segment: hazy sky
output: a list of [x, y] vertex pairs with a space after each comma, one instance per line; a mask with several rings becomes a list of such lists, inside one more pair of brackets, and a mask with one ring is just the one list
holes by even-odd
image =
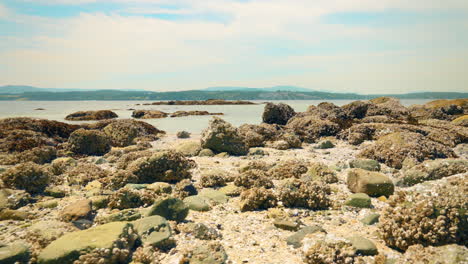
[[400, 93], [414, 91], [468, 91], [468, 0], [215, 0], [0, 0], [0, 85], [20, 84], [51, 88], [145, 89], [159, 91], [197, 89], [213, 86], [239, 86], [260, 87], [280, 85], [295, 85], [315, 89], [343, 92], [376, 93]]

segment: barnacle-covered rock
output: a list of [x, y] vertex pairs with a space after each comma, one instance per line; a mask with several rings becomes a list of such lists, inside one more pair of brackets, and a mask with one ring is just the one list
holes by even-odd
[[338, 240], [336, 241], [329, 241], [319, 240], [306, 250], [304, 257], [304, 262], [308, 264], [330, 264], [328, 263], [343, 264], [354, 263], [354, 259], [356, 256], [356, 250], [350, 242]]
[[124, 170], [117, 170], [117, 171], [109, 173], [109, 176], [99, 179], [100, 182], [103, 183], [104, 187], [105, 188], [113, 190], [117, 190], [123, 187], [128, 184], [132, 184], [140, 182], [139, 181], [138, 177], [132, 173], [128, 171]]
[[273, 183], [266, 172], [261, 170], [255, 169], [251, 169], [241, 173], [235, 178], [234, 183], [237, 186], [248, 188], [257, 187], [271, 188], [273, 187]]
[[77, 121], [102, 120], [105, 119], [110, 119], [117, 118], [118, 116], [115, 112], [108, 110], [99, 110], [97, 111], [80, 111], [70, 114], [65, 117], [66, 120]]
[[111, 122], [103, 122], [98, 126], [104, 126], [103, 131], [110, 139], [113, 146], [121, 147], [125, 147], [131, 145], [136, 144], [139, 139], [146, 137], [152, 137], [152, 139], [157, 139], [159, 135], [166, 133], [163, 131], [159, 130], [153, 126], [145, 122], [140, 121], [131, 119], [124, 119], [122, 120], [114, 120]]
[[186, 179], [182, 180], [176, 184], [173, 190], [173, 196], [178, 198], [183, 199], [189, 196], [198, 194], [196, 187], [195, 187], [190, 179]]
[[79, 163], [77, 166], [70, 169], [64, 174], [69, 184], [76, 184], [84, 186], [90, 182], [97, 180], [103, 179], [109, 175], [107, 171], [94, 164], [90, 163]]
[[283, 205], [287, 207], [302, 207], [312, 209], [324, 209], [328, 208], [331, 204], [329, 197], [331, 191], [329, 185], [318, 182], [304, 181], [297, 179], [286, 179], [278, 189], [278, 197], [280, 201], [282, 201]]
[[241, 193], [240, 200], [240, 211], [251, 211], [271, 208], [276, 206], [277, 202], [277, 198], [274, 194], [272, 190], [261, 187], [259, 188], [254, 188], [246, 190]]
[[112, 209], [123, 209], [136, 208], [142, 206], [146, 206], [152, 204], [155, 198], [155, 197], [151, 192], [144, 190], [140, 191], [125, 187], [115, 192], [111, 195], [109, 197], [108, 207]]
[[70, 157], [60, 157], [62, 158], [58, 158], [52, 161], [49, 167], [49, 171], [54, 175], [60, 175], [64, 173], [69, 169], [77, 165], [77, 161], [74, 159]]
[[161, 118], [165, 118], [169, 115], [166, 113], [161, 111], [155, 110], [136, 110], [132, 112], [132, 117], [140, 119], [150, 119]]
[[31, 202], [31, 195], [25, 191], [23, 190], [16, 190], [5, 188], [1, 188], [0, 191], [0, 210], [7, 208], [12, 209], [17, 209]]
[[418, 244], [409, 247], [406, 251], [403, 257], [399, 260], [398, 264], [409, 263], [415, 263], [438, 264], [457, 264], [466, 262], [468, 258], [468, 250], [466, 246], [462, 246], [454, 244], [447, 245], [435, 247], [431, 246], [427, 247], [422, 247], [424, 246]]
[[76, 154], [93, 155], [104, 155], [110, 150], [111, 146], [110, 141], [107, 135], [103, 132], [96, 130], [92, 130], [78, 129], [71, 134], [68, 141], [69, 145], [69, 150]]
[[137, 236], [131, 224], [124, 222], [113, 222], [85, 230], [69, 233], [52, 242], [38, 255], [38, 263], [43, 264], [64, 264], [105, 263], [113, 264], [127, 262]]
[[55, 147], [47, 146], [44, 146], [40, 147], [36, 147], [26, 151], [16, 154], [16, 163], [26, 162], [30, 161], [38, 164], [42, 164], [49, 163], [57, 157], [57, 151]]
[[176, 151], [181, 153], [188, 157], [195, 156], [197, 156], [202, 149], [199, 141], [183, 141], [175, 146], [175, 149]]
[[424, 162], [409, 169], [402, 173], [402, 177], [400, 177], [398, 183], [405, 185], [414, 185], [426, 181], [439, 179], [460, 173], [464, 173], [468, 172], [468, 161], [464, 159], [439, 159], [437, 160], [429, 160]]
[[265, 146], [266, 142], [275, 140], [283, 133], [282, 129], [279, 125], [262, 123], [258, 125], [250, 124], [244, 124], [239, 127], [239, 131], [240, 135], [244, 138], [244, 142], [246, 143], [249, 148], [254, 147], [261, 147]]
[[466, 194], [468, 190], [468, 182], [463, 178], [455, 178], [435, 189], [430, 190], [428, 193], [411, 193], [401, 192], [391, 197], [389, 204], [390, 206], [385, 209], [380, 219], [379, 229], [382, 237], [388, 246], [402, 250], [406, 250], [410, 245], [420, 244], [424, 246], [458, 243], [466, 245], [468, 231], [467, 214], [467, 206], [468, 202]]
[[468, 101], [465, 97], [464, 99], [444, 100], [442, 99], [429, 102], [423, 105], [415, 105], [410, 107], [411, 115], [418, 120], [429, 119], [438, 119], [451, 121], [464, 114], [468, 113]]
[[156, 181], [173, 182], [179, 181], [187, 178], [191, 178], [191, 174], [189, 171], [194, 165], [190, 160], [186, 158], [180, 153], [172, 151], [161, 151], [155, 153], [149, 157], [143, 157], [136, 160], [128, 166], [128, 170], [139, 177], [139, 183], [151, 183]]
[[32, 194], [42, 193], [46, 187], [49, 183], [50, 179], [50, 175], [46, 169], [42, 166], [36, 164], [32, 162], [28, 162], [26, 163], [22, 163], [8, 169], [4, 173], [0, 174], [0, 178], [3, 182], [5, 186], [11, 188], [24, 190]]
[[201, 187], [218, 187], [225, 186], [228, 179], [227, 178], [227, 172], [223, 170], [213, 169], [215, 170], [211, 170], [201, 173], [199, 183]]
[[396, 132], [382, 137], [373, 144], [359, 153], [359, 156], [376, 160], [394, 168], [400, 169], [406, 157], [413, 158], [420, 162], [428, 159], [445, 158], [455, 157], [454, 152], [448, 147], [428, 139], [419, 133], [407, 132]]
[[396, 119], [407, 119], [409, 115], [408, 109], [402, 105], [398, 99], [390, 97], [380, 97], [371, 100], [366, 113], [366, 116], [380, 116], [384, 115]]
[[280, 103], [279, 104], [267, 103], [265, 106], [264, 111], [262, 117], [264, 123], [270, 124], [274, 124], [285, 125], [288, 121], [290, 119], [296, 114], [293, 108], [290, 106], [286, 104]]
[[216, 241], [211, 242], [199, 244], [201, 243], [194, 244], [192, 248], [184, 251], [183, 254], [184, 256], [180, 263], [200, 264], [224, 264], [228, 257], [222, 245]]
[[338, 182], [338, 178], [335, 171], [331, 170], [328, 166], [323, 163], [317, 162], [313, 163], [312, 163], [307, 172], [306, 177], [312, 179], [310, 180], [315, 180], [322, 181], [326, 183], [334, 183]]
[[207, 148], [219, 153], [224, 152], [234, 155], [244, 155], [248, 153], [248, 148], [240, 134], [237, 128], [234, 127], [229, 123], [218, 117], [214, 117], [214, 118], [210, 120], [209, 125], [207, 129], [203, 131], [201, 140], [201, 144], [202, 148]]
[[326, 120], [322, 120], [312, 115], [298, 116], [300, 115], [294, 117], [289, 120], [285, 127], [289, 130], [293, 132], [301, 138], [305, 142], [310, 143], [314, 142], [321, 137], [331, 136], [335, 136], [340, 130], [340, 126], [333, 122]]
[[190, 138], [191, 134], [190, 132], [186, 131], [179, 131], [179, 133], [178, 131], [176, 135], [177, 137], [178, 138]]
[[280, 162], [273, 167], [268, 171], [272, 178], [277, 179], [295, 178], [299, 178], [308, 171], [308, 163], [304, 161], [300, 160], [285, 160], [287, 161]]

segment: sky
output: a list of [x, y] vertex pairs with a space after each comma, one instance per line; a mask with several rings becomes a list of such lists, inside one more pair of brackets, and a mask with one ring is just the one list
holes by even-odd
[[0, 0], [0, 85], [27, 85], [49, 88], [122, 89], [142, 89], [156, 91], [189, 90], [217, 86], [269, 87], [279, 85], [294, 85], [318, 90], [369, 94], [378, 93], [401, 93], [427, 91], [468, 91], [468, 0], [223, 0]]

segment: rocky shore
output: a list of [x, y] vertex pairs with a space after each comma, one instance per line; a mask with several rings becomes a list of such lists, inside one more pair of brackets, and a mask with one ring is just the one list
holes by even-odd
[[235, 100], [211, 99], [207, 99], [209, 100], [196, 100], [174, 101], [160, 101], [151, 103], [143, 104], [144, 105], [254, 105], [255, 103], [249, 101]]
[[177, 111], [173, 113], [167, 113], [162, 111], [156, 110], [134, 110], [132, 114], [133, 119], [134, 118], [143, 119], [155, 119], [159, 118], [176, 117], [190, 116], [211, 115], [223, 115], [223, 113], [211, 113], [207, 111]]
[[468, 99], [435, 101], [421, 106], [403, 107], [397, 99], [383, 97], [367, 101], [356, 101], [341, 107], [325, 102], [299, 113], [286, 104], [266, 103], [261, 124], [245, 124], [237, 128], [215, 116], [201, 135], [192, 135], [181, 128], [177, 135], [170, 135], [145, 122], [133, 119], [110, 119], [87, 124], [76, 125], [41, 119], [23, 118], [0, 119], [0, 263], [78, 264], [83, 263], [204, 263], [208, 264], [225, 263], [432, 263], [467, 263], [468, 205]]

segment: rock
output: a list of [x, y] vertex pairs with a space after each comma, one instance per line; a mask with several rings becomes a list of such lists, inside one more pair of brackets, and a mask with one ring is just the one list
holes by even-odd
[[205, 171], [201, 173], [199, 180], [199, 186], [206, 188], [207, 187], [218, 187], [225, 186], [229, 174], [226, 171], [217, 169], [213, 169], [211, 170]]
[[0, 263], [3, 264], [28, 263], [29, 263], [30, 254], [29, 249], [29, 247], [25, 244], [17, 242], [10, 245], [0, 245]]
[[223, 113], [211, 113], [207, 111], [200, 111], [194, 110], [196, 111], [177, 111], [171, 114], [170, 113], [170, 117], [176, 117], [193, 116], [210, 115], [223, 115]]
[[95, 129], [102, 129], [105, 134], [110, 138], [112, 146], [119, 147], [124, 147], [136, 144], [141, 140], [145, 139], [149, 139], [151, 141], [155, 140], [161, 135], [166, 132], [159, 130], [153, 126], [145, 122], [140, 121], [132, 119], [119, 119], [121, 120], [102, 121], [97, 124]]
[[148, 185], [149, 184], [138, 184], [131, 183], [127, 184], [123, 187], [126, 188], [136, 190], [142, 190], [147, 189]]
[[203, 131], [201, 139], [201, 144], [202, 148], [207, 148], [212, 150], [216, 152], [226, 152], [233, 155], [244, 155], [248, 153], [248, 149], [243, 139], [239, 134], [238, 129], [233, 126], [227, 122], [217, 117], [210, 120], [209, 125], [207, 129]]
[[166, 199], [161, 199], [155, 202], [152, 206], [147, 213], [147, 216], [159, 215], [169, 220], [173, 220], [179, 222], [183, 221], [186, 217], [188, 215], [189, 209], [184, 203], [184, 202], [179, 199], [175, 198], [164, 198]]
[[186, 131], [179, 131], [179, 133], [178, 131], [176, 135], [177, 137], [178, 138], [190, 138], [191, 135], [192, 134]]
[[459, 126], [468, 127], [468, 115], [465, 115], [461, 116], [453, 120], [452, 119], [452, 123]]
[[410, 246], [406, 251], [402, 259], [401, 258], [401, 263], [414, 263], [437, 264], [464, 264], [468, 258], [468, 250], [466, 246], [460, 245], [452, 244], [441, 246], [434, 247], [432, 246], [424, 247], [418, 244], [419, 245]]
[[319, 142], [315, 148], [320, 149], [328, 149], [333, 148], [336, 146], [329, 140], [326, 140]]
[[200, 142], [196, 141], [188, 141], [180, 143], [176, 147], [175, 145], [175, 150], [183, 154], [184, 155], [189, 157], [198, 155], [202, 148], [201, 147]]
[[366, 113], [366, 116], [387, 116], [394, 119], [402, 120], [406, 120], [409, 116], [409, 112], [407, 108], [402, 105], [398, 99], [390, 97], [378, 97], [380, 98], [375, 98], [371, 100]]
[[269, 153], [263, 149], [261, 148], [250, 148], [248, 154], [250, 156], [265, 156], [269, 155]]
[[8, 209], [4, 209], [0, 211], [0, 221], [3, 220], [13, 220], [22, 221], [27, 220], [30, 216], [31, 215], [27, 212], [15, 210]]
[[381, 167], [379, 162], [375, 160], [369, 159], [356, 159], [349, 162], [350, 169], [351, 168], [358, 168], [370, 171], [380, 171]]
[[205, 198], [211, 203], [216, 205], [217, 204], [221, 204], [226, 203], [229, 199], [230, 198], [220, 191], [209, 188], [204, 188], [198, 195], [201, 197]]
[[390, 196], [394, 191], [394, 187], [393, 183], [390, 178], [383, 174], [378, 172], [373, 172], [361, 169], [351, 169], [348, 173], [347, 183], [348, 187], [352, 192], [357, 193], [365, 193], [371, 196], [376, 197], [384, 195], [385, 196]]
[[280, 103], [279, 104], [267, 103], [265, 106], [264, 111], [262, 117], [263, 122], [269, 124], [274, 124], [285, 125], [288, 121], [290, 119], [296, 114], [293, 108], [286, 104]]
[[[48, 245], [45, 249], [41, 251], [38, 257], [38, 264], [71, 264], [82, 256], [97, 250], [106, 249], [110, 250], [107, 257], [110, 259], [113, 254], [119, 253], [118, 249], [127, 250], [132, 248], [136, 238], [131, 224], [124, 222], [114, 222], [94, 227], [86, 230], [78, 231], [66, 234]], [[127, 253], [120, 251], [119, 259], [128, 259], [129, 251]]]
[[66, 193], [62, 188], [54, 186], [48, 186], [44, 191], [44, 195], [50, 196], [56, 198], [61, 198], [65, 197]]
[[322, 227], [318, 226], [307, 226], [303, 227], [298, 231], [292, 235], [288, 237], [287, 237], [286, 241], [288, 245], [292, 245], [294, 248], [298, 248], [302, 246], [302, 241], [305, 237], [306, 235], [311, 234], [317, 232], [322, 232], [326, 233], [324, 229]]
[[0, 210], [4, 209], [5, 208], [13, 209], [17, 209], [27, 204], [31, 201], [31, 197], [27, 192], [20, 190], [16, 190], [5, 188], [1, 188], [0, 191]]
[[62, 174], [71, 167], [73, 167], [77, 165], [78, 164], [76, 160], [70, 157], [61, 157], [52, 161], [49, 169], [52, 174], [56, 175], [60, 175]]
[[193, 264], [222, 264], [226, 263], [227, 258], [227, 254], [222, 246], [219, 242], [212, 242], [210, 243], [205, 243], [195, 246], [194, 249], [186, 253], [188, 263]]
[[168, 114], [164, 112], [156, 110], [134, 110], [132, 114], [132, 117], [140, 119], [149, 119], [164, 118], [168, 117]]
[[358, 236], [354, 236], [349, 238], [348, 239], [356, 250], [356, 253], [361, 255], [368, 256], [377, 255], [378, 251], [374, 243], [371, 241], [363, 237]]
[[313, 143], [321, 137], [334, 136], [338, 134], [341, 129], [338, 124], [328, 120], [322, 120], [313, 115], [309, 115], [303, 116], [297, 115], [289, 120], [285, 127], [288, 130], [295, 133], [303, 141], [309, 143]]
[[187, 206], [190, 210], [199, 211], [208, 211], [211, 209], [209, 205], [206, 201], [206, 198], [202, 197], [198, 195], [194, 195], [196, 196], [190, 196], [186, 197], [183, 201]]
[[270, 144], [266, 145], [269, 147], [279, 150], [285, 150], [290, 149], [290, 145], [287, 141], [283, 140], [277, 140], [279, 141], [275, 141]]
[[345, 205], [352, 206], [352, 207], [367, 208], [371, 207], [371, 199], [367, 194], [363, 193], [356, 193], [350, 195], [345, 203]]
[[180, 153], [172, 151], [161, 151], [155, 153], [149, 157], [143, 157], [136, 160], [128, 166], [128, 171], [136, 175], [139, 179], [139, 183], [152, 183], [156, 181], [170, 182], [179, 181], [191, 177], [191, 173], [189, 171], [193, 165], [190, 160], [186, 158]]
[[142, 214], [136, 209], [125, 209], [108, 215], [96, 217], [95, 221], [99, 223], [121, 222], [126, 221], [133, 221], [141, 218]]
[[28, 229], [28, 235], [38, 239], [43, 243], [47, 244], [57, 239], [66, 233], [73, 231], [77, 231], [77, 228], [72, 224], [54, 220], [45, 220], [34, 223]]
[[196, 195], [198, 194], [198, 192], [197, 188], [193, 185], [192, 181], [188, 179], [184, 179], [176, 184], [173, 190], [172, 195], [174, 197], [181, 199], [183, 199], [189, 196]]
[[246, 190], [241, 193], [239, 205], [241, 211], [243, 212], [248, 211], [252, 211], [266, 209], [274, 207], [277, 205], [278, 200], [274, 193], [273, 193], [271, 189], [266, 189], [262, 187], [259, 188], [255, 187]]
[[157, 182], [150, 184], [145, 187], [149, 190], [153, 190], [155, 194], [159, 194], [157, 195], [164, 194], [170, 194], [172, 191], [172, 187], [169, 183], [161, 182]]
[[32, 194], [42, 193], [47, 185], [49, 184], [50, 176], [45, 168], [32, 162], [28, 162], [26, 163], [22, 163], [10, 168], [6, 171], [4, 173], [0, 174], [0, 178], [3, 182], [6, 187], [24, 190]]
[[312, 179], [310, 180], [315, 180], [322, 181], [326, 183], [334, 183], [338, 182], [338, 179], [336, 173], [323, 163], [316, 162], [311, 165], [308, 169], [307, 173], [305, 177]]
[[380, 214], [376, 213], [372, 213], [367, 215], [362, 219], [360, 221], [365, 225], [372, 225], [378, 222], [379, 220]]
[[75, 202], [65, 207], [60, 213], [60, 217], [65, 221], [75, 221], [79, 219], [85, 219], [89, 218], [92, 210], [92, 204], [91, 200], [85, 199], [83, 199]]
[[215, 157], [220, 158], [226, 158], [230, 157], [229, 153], [225, 152], [221, 152], [221, 153], [215, 155]]
[[107, 153], [111, 148], [111, 142], [105, 133], [97, 130], [92, 130], [78, 129], [71, 134], [68, 141], [69, 145], [69, 150], [76, 154], [93, 155], [101, 156]]
[[225, 186], [220, 188], [219, 191], [224, 194], [228, 196], [239, 196], [242, 190], [243, 189], [233, 184], [229, 184]]
[[290, 231], [297, 231], [299, 228], [299, 224], [296, 222], [285, 220], [278, 219], [273, 222], [273, 225], [278, 228]]
[[215, 155], [213, 151], [209, 149], [205, 149], [207, 148], [200, 150], [199, 154], [197, 155], [200, 157], [213, 157]]
[[438, 160], [429, 160], [422, 163], [411, 168], [404, 172], [402, 176], [398, 181], [398, 183], [403, 185], [410, 186], [426, 181], [439, 179], [453, 175], [468, 172], [468, 161], [464, 159], [442, 159]]
[[401, 168], [404, 160], [409, 157], [416, 159], [419, 162], [430, 159], [443, 158], [450, 158], [455, 157], [454, 152], [449, 147], [431, 140], [418, 133], [410, 132], [395, 132], [379, 138], [376, 142], [363, 150], [358, 155], [361, 157], [372, 159], [385, 163], [388, 166], [399, 169]]
[[154, 215], [156, 216], [151, 216], [140, 219], [133, 222], [134, 229], [138, 234], [144, 246], [152, 246], [160, 248], [166, 248], [174, 245], [174, 241], [170, 238], [172, 234], [170, 226], [166, 220], [166, 219], [158, 215]]
[[109, 197], [106, 195], [99, 195], [97, 196], [93, 196], [89, 198], [91, 201], [93, 210], [97, 210], [99, 209], [106, 208], [109, 202]]
[[96, 120], [111, 119], [116, 118], [119, 116], [117, 114], [109, 110], [100, 110], [98, 111], [81, 111], [70, 114], [65, 117], [66, 120], [75, 121], [85, 121]]

